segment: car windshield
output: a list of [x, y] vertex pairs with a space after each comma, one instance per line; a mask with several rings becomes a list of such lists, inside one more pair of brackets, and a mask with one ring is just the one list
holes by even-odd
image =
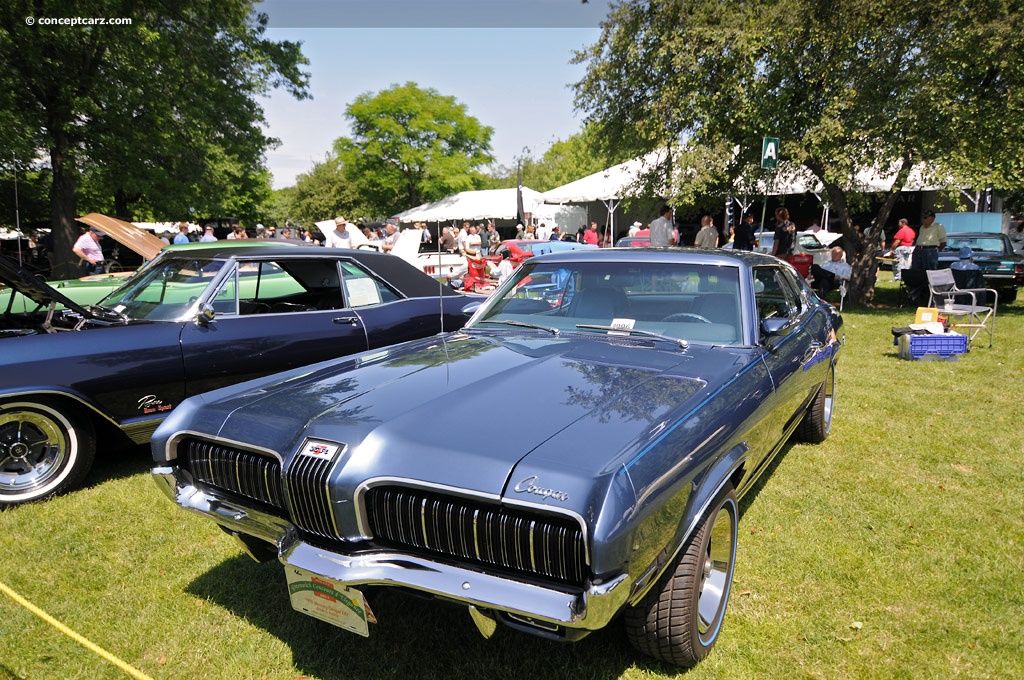
[[635, 337], [663, 337], [699, 343], [739, 344], [743, 337], [738, 267], [688, 263], [645, 262], [641, 263], [615, 262], [528, 262], [489, 301], [468, 327], [487, 330], [524, 325], [548, 332], [572, 332], [622, 336], [636, 331]]
[[180, 319], [199, 298], [211, 282], [227, 263], [223, 260], [181, 257], [160, 259], [138, 273], [132, 278], [101, 301], [103, 307], [115, 310], [130, 318], [160, 321]]
[[958, 251], [962, 246], [969, 246], [975, 252], [1004, 253], [1004, 244], [1002, 239], [997, 237], [973, 237], [969, 238], [959, 237], [948, 237], [946, 250]]
[[800, 246], [806, 250], [821, 250], [826, 247], [814, 234], [798, 234], [798, 241]]

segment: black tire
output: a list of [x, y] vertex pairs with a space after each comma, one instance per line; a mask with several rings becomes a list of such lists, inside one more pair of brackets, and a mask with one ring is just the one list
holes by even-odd
[[825, 441], [831, 429], [834, 406], [835, 378], [835, 368], [833, 363], [829, 368], [826, 378], [820, 386], [796, 432], [797, 438], [804, 442], [816, 444]]
[[998, 302], [1001, 304], [1012, 304], [1016, 299], [1018, 290], [1015, 286], [1010, 288], [998, 289]]
[[701, 525], [687, 543], [674, 568], [667, 572], [636, 606], [626, 610], [624, 617], [627, 636], [631, 645], [641, 653], [678, 666], [691, 667], [705, 657], [711, 650], [719, 634], [729, 598], [735, 562], [738, 524], [738, 507], [734, 489], [727, 485], [710, 506]]
[[81, 483], [91, 466], [95, 456], [95, 434], [91, 422], [49, 400], [23, 399], [0, 403], [0, 506], [15, 505], [38, 500], [67, 491]]

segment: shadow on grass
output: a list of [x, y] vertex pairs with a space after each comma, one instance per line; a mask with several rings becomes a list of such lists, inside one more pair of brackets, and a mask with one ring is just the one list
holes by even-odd
[[[913, 312], [919, 305], [912, 302], [903, 290], [891, 282], [876, 284], [874, 297], [868, 307], [858, 307], [846, 306], [843, 313], [846, 314], [850, 313], [865, 314], [871, 316], [889, 315], [900, 310]], [[1008, 303], [1001, 299], [998, 306], [997, 315], [1024, 316], [1024, 304], [1020, 301]]]
[[744, 495], [739, 501], [738, 506], [741, 520], [747, 510], [753, 503], [772, 476], [777, 468], [788, 455], [795, 442], [791, 438], [785, 443], [781, 449], [753, 483]]
[[257, 564], [245, 555], [225, 561], [189, 584], [188, 593], [210, 600], [281, 640], [292, 649], [294, 666], [306, 675], [328, 678], [372, 677], [377, 678], [442, 678], [477, 677], [500, 678], [547, 677], [619, 678], [631, 666], [655, 673], [673, 673], [679, 670], [641, 656], [628, 645], [621, 619], [575, 643], [558, 643], [499, 626], [492, 639], [482, 638], [463, 606], [391, 589], [365, 588], [365, 593], [379, 624], [371, 624], [369, 639], [361, 637], [294, 611], [290, 606], [284, 570], [278, 562]]
[[0, 664], [0, 680], [22, 680], [23, 676], [18, 675], [4, 665]]
[[120, 449], [99, 451], [91, 469], [84, 482], [83, 486], [87, 487], [109, 481], [130, 477], [151, 470], [153, 461], [150, 446], [146, 444], [125, 447]]

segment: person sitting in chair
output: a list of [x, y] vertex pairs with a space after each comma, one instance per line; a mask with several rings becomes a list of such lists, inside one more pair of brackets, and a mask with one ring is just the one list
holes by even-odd
[[956, 285], [959, 289], [977, 289], [985, 287], [985, 280], [978, 265], [973, 260], [973, 251], [969, 246], [965, 245], [959, 249], [959, 259], [950, 265]]
[[842, 279], [849, 279], [852, 272], [851, 265], [843, 261], [844, 250], [839, 246], [834, 246], [830, 252], [830, 259], [821, 265], [813, 264], [810, 270], [814, 280], [814, 285], [818, 289], [820, 297], [825, 298], [830, 291], [838, 287]]

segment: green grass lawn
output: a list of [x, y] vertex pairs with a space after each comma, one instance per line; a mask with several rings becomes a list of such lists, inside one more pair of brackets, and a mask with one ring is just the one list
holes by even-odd
[[[735, 582], [724, 629], [715, 651], [686, 677], [727, 678], [999, 678], [1024, 677], [1024, 473], [1020, 402], [1024, 386], [1024, 302], [1000, 308], [993, 349], [979, 338], [970, 352], [954, 362], [913, 362], [898, 360], [889, 327], [911, 323], [914, 309], [896, 307], [896, 290], [882, 283], [876, 309], [845, 311], [846, 344], [839, 364], [836, 415], [831, 436], [823, 445], [790, 445], [755, 492], [743, 501]], [[139, 447], [128, 456], [100, 460], [85, 489], [46, 502], [0, 512], [0, 581], [101, 647], [154, 678], [210, 679], [375, 678], [675, 678], [675, 669], [633, 654], [619, 622], [575, 644], [555, 644], [501, 628], [491, 640], [483, 640], [463, 608], [384, 593], [371, 601], [379, 622], [367, 640], [291, 611], [279, 563], [255, 564], [209, 521], [182, 511], [165, 498], [150, 479], [148, 449]], [[0, 678], [123, 678], [124, 673], [0, 594]]]

